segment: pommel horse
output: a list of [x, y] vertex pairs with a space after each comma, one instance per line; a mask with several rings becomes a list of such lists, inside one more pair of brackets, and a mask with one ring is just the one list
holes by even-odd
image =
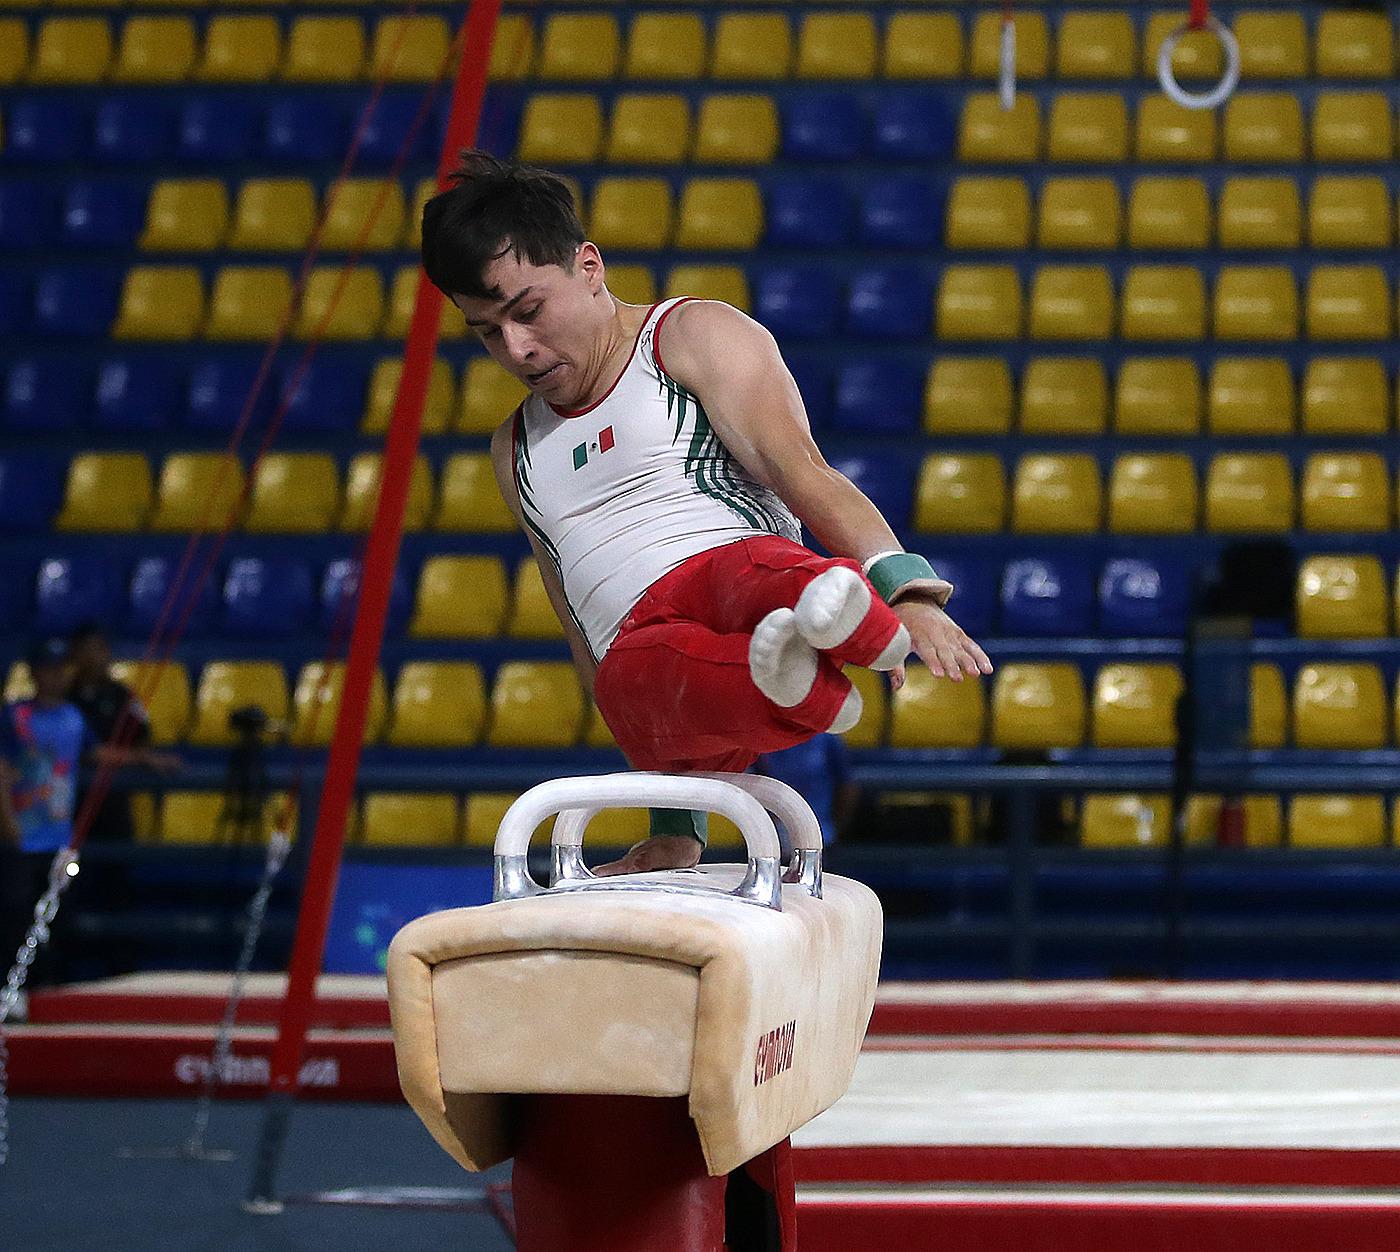
[[[398, 1073], [407, 1100], [439, 1144], [467, 1170], [480, 1171], [514, 1156], [512, 1184], [520, 1252], [790, 1252], [797, 1247], [795, 1197], [788, 1136], [845, 1094], [873, 1008], [882, 937], [882, 908], [864, 884], [823, 873], [821, 831], [808, 805], [787, 785], [760, 776], [627, 774], [549, 781], [525, 793], [510, 807], [497, 831], [493, 903], [427, 915], [400, 930], [389, 949], [387, 970]], [[582, 863], [582, 840], [591, 817], [610, 807], [688, 808], [722, 814], [737, 823], [747, 846], [747, 862], [598, 879]], [[533, 880], [526, 860], [532, 832], [556, 813], [548, 889]], [[794, 846], [785, 871], [771, 812], [781, 820]]]

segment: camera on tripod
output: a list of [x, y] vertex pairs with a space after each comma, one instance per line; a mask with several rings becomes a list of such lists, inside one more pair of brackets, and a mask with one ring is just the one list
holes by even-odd
[[234, 844], [261, 843], [265, 837], [264, 812], [270, 792], [265, 755], [270, 737], [285, 733], [285, 724], [272, 720], [260, 705], [244, 705], [230, 711], [227, 724], [237, 738], [230, 750], [222, 805], [217, 827], [223, 841]]

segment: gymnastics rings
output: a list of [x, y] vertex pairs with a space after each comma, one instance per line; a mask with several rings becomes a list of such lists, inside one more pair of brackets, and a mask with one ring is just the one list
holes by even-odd
[[[1174, 102], [1188, 109], [1199, 110], [1214, 109], [1229, 99], [1238, 84], [1240, 76], [1240, 53], [1238, 41], [1232, 31], [1213, 16], [1207, 16], [1199, 27], [1185, 23], [1169, 34], [1162, 44], [1157, 59], [1157, 75], [1164, 93]], [[1224, 54], [1225, 64], [1221, 79], [1211, 90], [1201, 93], [1189, 92], [1180, 86], [1174, 75], [1171, 62], [1176, 48], [1183, 36], [1193, 29], [1208, 29], [1216, 36]]]

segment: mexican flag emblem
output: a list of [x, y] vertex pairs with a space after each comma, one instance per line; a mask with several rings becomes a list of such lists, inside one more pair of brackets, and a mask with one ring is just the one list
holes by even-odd
[[576, 472], [586, 465], [592, 455], [605, 453], [614, 447], [613, 427], [609, 426], [601, 430], [594, 441], [581, 443], [573, 449], [573, 467]]

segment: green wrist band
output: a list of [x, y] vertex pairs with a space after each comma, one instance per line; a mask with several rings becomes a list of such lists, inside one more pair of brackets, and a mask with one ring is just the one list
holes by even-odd
[[926, 559], [918, 554], [899, 552], [885, 555], [875, 560], [867, 572], [867, 576], [878, 594], [888, 603], [892, 604], [905, 592], [911, 590], [929, 591], [940, 605], [945, 603], [952, 590], [952, 586], [940, 578]]
[[707, 813], [700, 811], [677, 809], [654, 809], [649, 809], [650, 835], [688, 836], [697, 840], [703, 848], [707, 845], [708, 821]]

